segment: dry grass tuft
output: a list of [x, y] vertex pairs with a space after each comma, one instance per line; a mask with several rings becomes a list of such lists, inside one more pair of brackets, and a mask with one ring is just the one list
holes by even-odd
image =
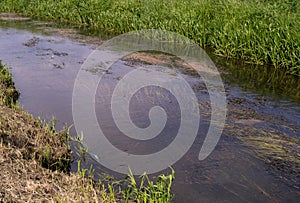
[[7, 201], [20, 202], [29, 201], [34, 202], [51, 201], [55, 202], [59, 201], [66, 202], [85, 202], [89, 201], [96, 202], [101, 202], [100, 197], [101, 193], [99, 188], [94, 185], [93, 181], [82, 177], [78, 174], [71, 173], [67, 175], [66, 171], [69, 166], [70, 157], [71, 153], [65, 142], [61, 141], [61, 133], [57, 133], [51, 134], [48, 129], [36, 125], [33, 117], [22, 110], [14, 110], [4, 106], [0, 106], [0, 180], [0, 201], [9, 202]]
[[37, 202], [50, 201], [55, 202], [59, 201], [66, 202], [90, 202], [88, 201], [96, 202], [100, 202], [100, 190], [94, 188], [92, 182], [76, 174], [71, 173], [70, 175], [57, 171], [51, 171], [40, 166], [37, 161], [23, 159], [22, 150], [10, 146], [6, 146], [1, 143], [0, 146], [0, 168], [1, 172], [0, 176], [1, 180], [0, 185], [0, 201], [9, 202], [9, 201], [18, 202]]

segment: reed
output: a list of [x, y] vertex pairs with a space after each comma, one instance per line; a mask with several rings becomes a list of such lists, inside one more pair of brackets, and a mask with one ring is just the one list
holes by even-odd
[[129, 31], [143, 29], [159, 29], [173, 31], [188, 37], [196, 42], [204, 48], [212, 48], [216, 54], [232, 58], [238, 58], [251, 63], [262, 64], [270, 64], [277, 68], [284, 68], [293, 74], [300, 74], [300, 63], [298, 58], [300, 54], [300, 2], [289, 0], [272, 0], [268, 1], [248, 0], [168, 0], [165, 1], [157, 0], [148, 1], [144, 0], [65, 0], [61, 1], [51, 0], [2, 0], [0, 3], [0, 12], [17, 12], [43, 20], [49, 20], [54, 21], [101, 30], [109, 33], [116, 34], [124, 33]]

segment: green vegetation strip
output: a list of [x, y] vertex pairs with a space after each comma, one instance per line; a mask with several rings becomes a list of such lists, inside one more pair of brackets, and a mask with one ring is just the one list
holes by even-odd
[[[171, 192], [171, 187], [174, 177], [174, 171], [169, 175], [159, 175], [154, 182], [145, 173], [136, 181], [134, 176], [130, 173], [127, 179], [119, 181], [107, 180], [93, 180], [93, 169], [88, 170], [81, 167], [81, 163], [84, 157], [80, 156], [78, 162], [78, 172], [75, 173], [70, 171], [70, 165], [73, 158], [72, 152], [69, 145], [70, 141], [81, 140], [70, 137], [68, 128], [58, 133], [55, 129], [55, 119], [48, 123], [40, 119], [36, 119], [31, 115], [21, 109], [17, 103], [19, 93], [14, 86], [13, 80], [8, 68], [2, 65], [0, 60], [0, 172], [0, 202], [101, 202], [105, 203], [118, 202], [122, 202], [167, 203], [172, 201], [173, 195]], [[78, 145], [81, 152], [87, 153], [87, 149], [82, 148], [79, 141]]]
[[65, 0], [61, 1], [53, 0], [2, 0], [0, 3], [0, 12], [16, 12], [44, 20], [48, 20], [72, 24], [79, 26], [85, 26], [92, 29], [96, 29], [115, 34], [125, 33], [132, 30], [149, 29], [160, 29], [173, 31], [186, 36], [195, 41], [204, 48], [212, 48], [216, 54], [234, 58], [239, 58], [252, 63], [263, 64], [268, 64], [285, 69], [290, 73], [300, 75], [300, 1], [288, 0], [272, 0], [268, 1], [246, 0], [153, 0], [151, 1], [141, 0]]

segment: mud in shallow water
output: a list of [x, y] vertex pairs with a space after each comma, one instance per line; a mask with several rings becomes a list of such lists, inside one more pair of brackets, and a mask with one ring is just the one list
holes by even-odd
[[19, 14], [11, 13], [0, 13], [0, 20], [3, 21], [27, 21], [31, 20], [31, 18], [18, 15]]
[[[228, 117], [226, 127], [219, 143], [214, 152], [205, 161], [198, 161], [198, 155], [209, 123], [210, 115], [209, 95], [201, 78], [195, 76], [195, 71], [171, 56], [156, 54], [136, 53], [123, 60], [118, 61], [105, 75], [105, 80], [109, 90], [113, 87], [125, 73], [132, 70], [138, 65], [155, 68], [159, 65], [171, 68], [174, 78], [178, 74], [185, 78], [193, 88], [198, 98], [201, 117], [199, 134], [190, 151], [177, 163], [173, 167], [176, 172], [173, 190], [176, 196], [175, 202], [206, 202], [219, 201], [242, 202], [260, 202], [295, 201], [300, 198], [299, 189], [299, 149], [300, 119], [299, 101], [287, 94], [281, 99], [281, 94], [267, 87], [262, 92], [257, 85], [252, 88], [245, 88], [249, 81], [242, 82], [231, 67], [222, 69], [228, 101]], [[0, 58], [11, 67], [16, 85], [21, 93], [20, 104], [28, 111], [36, 116], [40, 115], [49, 119], [54, 115], [59, 121], [61, 127], [66, 123], [73, 124], [72, 113], [72, 92], [75, 77], [83, 62], [96, 46], [83, 35], [69, 39], [70, 35], [61, 35], [62, 30], [69, 30], [52, 27], [47, 24], [43, 29], [27, 22], [13, 24], [2, 22], [0, 32]], [[140, 154], [147, 153], [165, 146], [173, 139], [173, 135], [178, 118], [178, 107], [169, 104], [169, 100], [174, 101], [171, 96], [159, 102], [174, 116], [169, 122], [163, 140], [153, 140], [152, 145], [134, 142], [121, 136], [110, 119], [112, 114], [105, 107], [109, 92], [99, 88], [96, 101], [98, 114], [102, 116], [101, 124], [110, 136], [110, 141], [123, 150]], [[152, 105], [144, 92], [140, 92], [136, 97], [132, 118], [138, 126], [148, 126], [148, 110]], [[299, 79], [289, 80], [291, 89], [298, 89]], [[259, 78], [255, 79], [254, 75], [260, 75], [259, 72], [246, 73], [251, 76], [251, 83], [256, 84]], [[106, 171], [119, 176], [91, 161], [98, 172]], [[98, 70], [92, 70], [90, 74], [97, 74]]]

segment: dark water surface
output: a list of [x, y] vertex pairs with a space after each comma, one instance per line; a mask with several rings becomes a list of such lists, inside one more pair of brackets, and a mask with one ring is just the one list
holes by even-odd
[[[175, 180], [173, 190], [176, 196], [175, 202], [297, 202], [300, 198], [300, 192], [297, 185], [290, 185], [274, 175], [267, 164], [249, 153], [249, 148], [244, 146], [232, 133], [225, 128], [224, 132], [216, 148], [208, 158], [202, 161], [198, 161], [198, 155], [209, 125], [210, 114], [209, 97], [201, 79], [176, 68], [170, 72], [176, 82], [177, 75], [184, 77], [194, 90], [198, 99], [201, 115], [200, 127], [197, 138], [188, 153], [173, 166], [175, 170]], [[81, 42], [65, 37], [49, 34], [42, 29], [27, 22], [17, 23], [0, 22], [0, 59], [11, 68], [16, 86], [21, 91], [20, 103], [23, 108], [34, 115], [49, 119], [53, 116], [58, 120], [58, 128], [62, 128], [66, 124], [72, 124], [72, 93], [75, 78], [83, 62], [95, 48], [95, 45]], [[282, 72], [263, 67], [250, 68], [244, 65], [225, 62], [219, 59], [214, 59], [217, 63], [222, 65], [222, 69], [229, 106], [228, 115], [228, 126], [240, 119], [230, 116], [236, 113], [236, 108], [248, 108], [267, 118], [272, 118], [264, 121], [263, 129], [275, 129], [283, 133], [296, 137], [300, 134], [300, 79], [293, 76], [287, 76]], [[168, 116], [167, 125], [161, 134], [149, 142], [132, 140], [122, 134], [115, 125], [110, 110], [110, 97], [115, 86], [122, 77], [128, 72], [135, 69], [136, 64], [120, 60], [106, 73], [98, 87], [96, 97], [96, 110], [99, 123], [110, 141], [117, 147], [129, 153], [140, 154], [152, 153], [167, 146], [174, 138], [178, 129], [180, 114], [176, 99], [168, 92], [155, 87], [144, 88], [135, 94], [130, 105], [130, 114], [133, 121], [137, 126], [143, 128], [149, 125], [148, 113], [151, 107], [158, 105], [164, 108]], [[118, 177], [122, 176], [100, 166], [93, 162], [96, 172], [106, 171]], [[144, 65], [145, 69], [158, 68], [158, 65]], [[102, 70], [90, 70], [90, 74], [96, 75]], [[288, 128], [282, 124], [283, 121], [293, 127]], [[168, 173], [168, 169], [160, 173]]]

